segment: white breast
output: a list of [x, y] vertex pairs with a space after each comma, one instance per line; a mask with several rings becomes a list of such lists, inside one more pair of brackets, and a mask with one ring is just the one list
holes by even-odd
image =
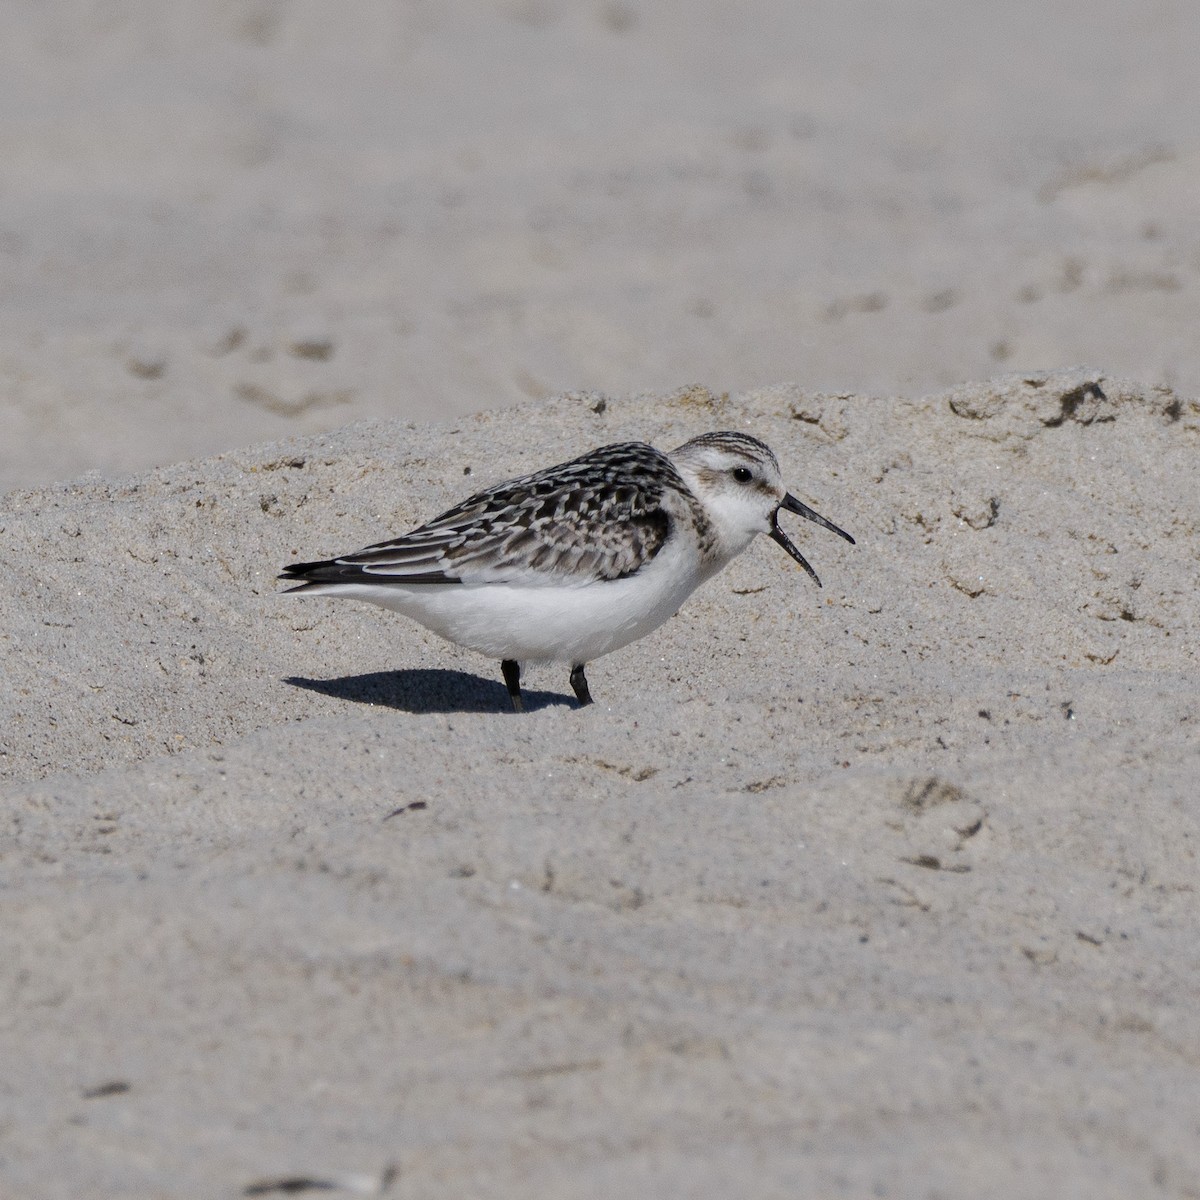
[[448, 640], [497, 659], [537, 662], [586, 663], [641, 638], [674, 615], [688, 596], [718, 565], [701, 564], [693, 540], [672, 536], [656, 557], [636, 574], [619, 580], [571, 584], [402, 585], [340, 584], [331, 591], [398, 611]]

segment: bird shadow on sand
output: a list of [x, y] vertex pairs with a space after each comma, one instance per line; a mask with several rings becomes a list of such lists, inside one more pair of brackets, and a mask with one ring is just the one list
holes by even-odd
[[[460, 671], [440, 669], [404, 669], [324, 679], [287, 677], [285, 683], [338, 699], [389, 707], [415, 714], [446, 713], [512, 713], [512, 706], [506, 687], [501, 683]], [[522, 689], [526, 711], [555, 707], [577, 707], [575, 701], [559, 693]]]

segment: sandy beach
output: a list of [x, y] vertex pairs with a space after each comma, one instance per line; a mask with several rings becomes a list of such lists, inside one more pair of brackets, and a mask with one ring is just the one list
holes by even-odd
[[[232, 5], [19, 7], [1, 18], [2, 190], [0, 616], [0, 1194], [17, 1200], [320, 1194], [408, 1197], [1200, 1197], [1200, 735], [1200, 356], [1194, 336], [1200, 249], [1191, 212], [1200, 137], [1190, 71], [1200, 16], [1183, 4], [1015, 4], [1002, 19], [950, 5], [570, 5], [541, 0], [487, 5]], [[744, 429], [773, 446], [790, 490], [855, 536], [856, 546], [785, 517], [822, 589], [764, 537], [653, 635], [588, 667], [595, 706], [579, 709], [560, 667], [526, 671], [527, 714], [513, 715], [496, 665], [377, 608], [279, 593], [278, 568], [398, 534], [488, 483], [632, 437], [667, 449], [708, 429]]]
[[[585, 394], [445, 426], [363, 425], [113, 482], [87, 481], [7, 497], [3, 880], [5, 1169], [11, 1194], [229, 1195], [270, 1180], [384, 1179], [401, 1195], [725, 1195], [752, 1179], [752, 1194], [1188, 1195], [1200, 1179], [1194, 1120], [1199, 1093], [1195, 887], [1199, 494], [1179, 487], [1194, 463], [1200, 406], [1166, 392], [1079, 372], [964, 387], [917, 403], [821, 396], [786, 385], [724, 400], [700, 389], [623, 401]], [[481, 462], [502, 476], [526, 465], [529, 444], [579, 448], [640, 434], [667, 446], [708, 427], [752, 429], [774, 444], [798, 491], [857, 535], [855, 548], [816, 530], [801, 542], [826, 582], [821, 591], [764, 539], [653, 636], [592, 666], [593, 708], [577, 710], [559, 670], [529, 672], [530, 714], [512, 715], [494, 664], [444, 644], [391, 613], [275, 594], [277, 563], [377, 537], [447, 503]]]

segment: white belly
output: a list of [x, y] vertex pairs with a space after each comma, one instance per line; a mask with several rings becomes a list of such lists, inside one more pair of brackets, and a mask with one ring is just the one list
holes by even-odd
[[570, 586], [503, 584], [403, 585], [339, 584], [309, 594], [332, 594], [368, 601], [404, 614], [448, 640], [491, 657], [526, 662], [587, 663], [645, 636], [674, 614], [698, 584], [714, 572], [701, 569], [695, 550], [675, 539], [639, 573], [623, 579]]

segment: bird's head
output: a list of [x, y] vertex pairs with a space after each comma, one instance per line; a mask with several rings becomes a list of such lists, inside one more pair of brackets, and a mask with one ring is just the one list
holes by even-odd
[[801, 515], [853, 543], [854, 538], [787, 492], [776, 456], [766, 444], [747, 434], [725, 431], [700, 435], [671, 452], [669, 458], [704, 507], [727, 559], [737, 556], [758, 533], [767, 533], [821, 585], [815, 572], [777, 523], [781, 509]]

